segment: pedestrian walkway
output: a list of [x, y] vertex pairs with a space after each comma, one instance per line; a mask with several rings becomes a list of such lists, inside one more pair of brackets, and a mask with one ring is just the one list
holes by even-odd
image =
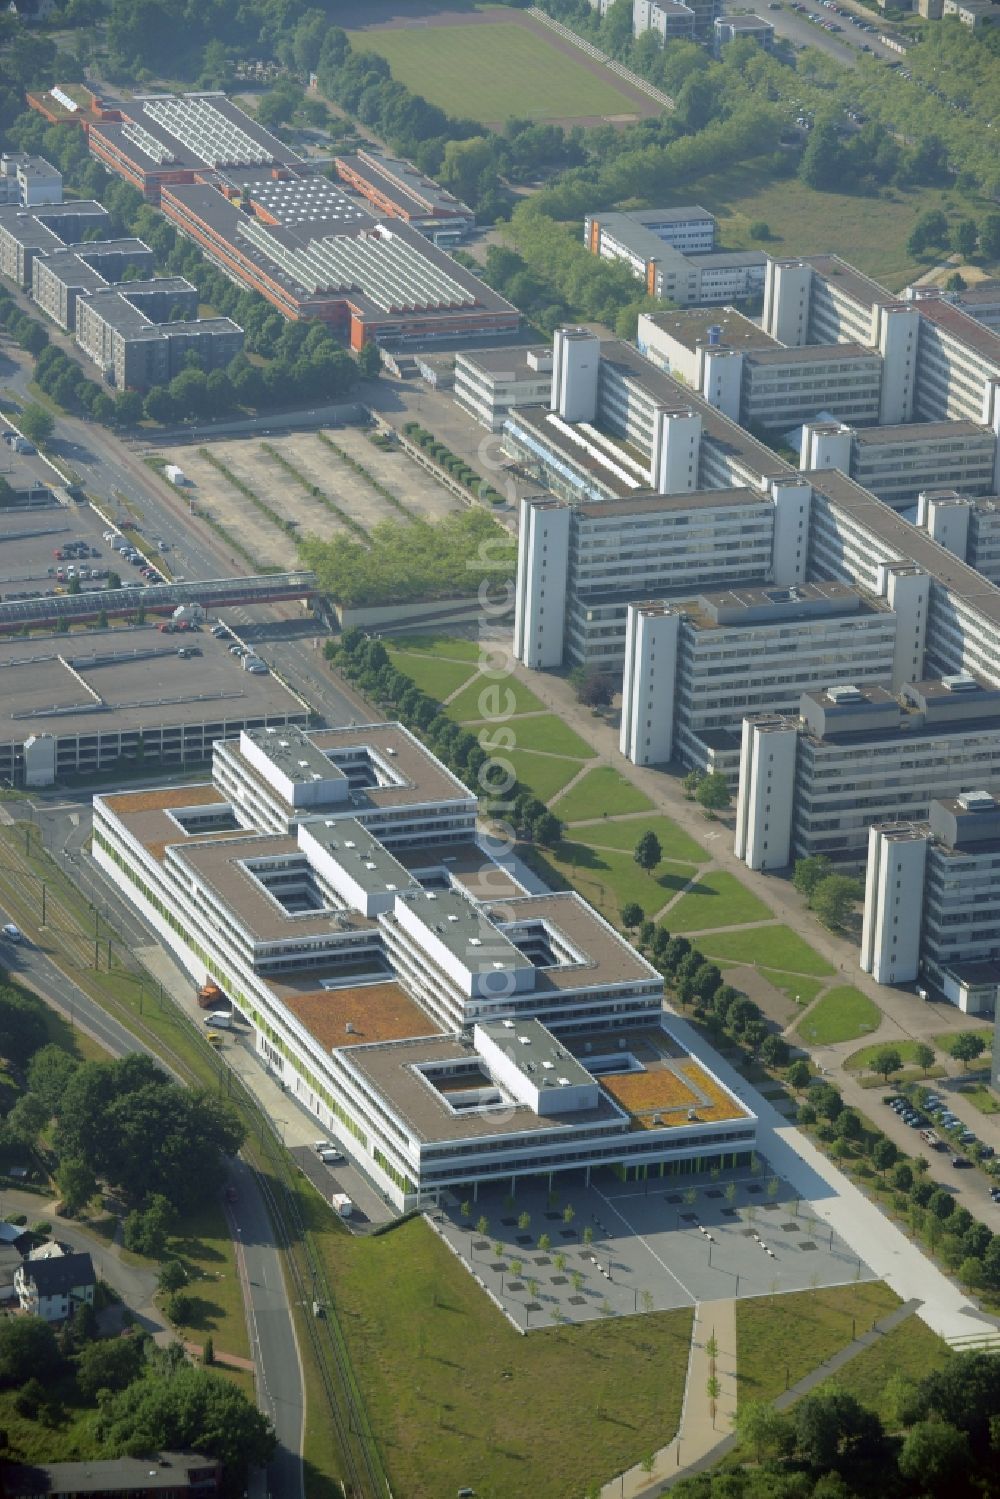
[[[256, 1373], [256, 1366], [252, 1360], [225, 1352], [213, 1349], [213, 1363], [217, 1365], [251, 1373]], [[183, 1347], [188, 1354], [199, 1361], [202, 1359], [204, 1351], [203, 1345], [188, 1341], [183, 1341]]]
[[653, 1455], [651, 1467], [647, 1459], [614, 1478], [602, 1489], [602, 1499], [649, 1499], [664, 1492], [672, 1483], [708, 1459], [731, 1432], [737, 1404], [737, 1356], [735, 1303], [734, 1299], [700, 1303], [695, 1308], [690, 1354], [680, 1425], [673, 1440]]

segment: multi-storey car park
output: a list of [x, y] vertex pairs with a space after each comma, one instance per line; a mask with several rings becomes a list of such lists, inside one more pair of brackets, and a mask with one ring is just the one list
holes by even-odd
[[903, 983], [925, 978], [968, 1014], [992, 1013], [1000, 976], [1000, 802], [991, 792], [980, 789], [932, 802], [928, 820], [878, 824], [870, 829], [860, 966], [881, 983]]
[[745, 1163], [755, 1143], [755, 1116], [708, 1071], [688, 1055], [663, 1021], [661, 976], [576, 894], [530, 895], [475, 842], [476, 798], [398, 723], [310, 732], [293, 728], [245, 733], [217, 744], [213, 783], [95, 797], [93, 855], [196, 980], [213, 977], [254, 1030], [258, 1051], [298, 1101], [339, 1138], [389, 1201], [402, 1210], [430, 1200], [442, 1190], [563, 1172], [610, 1164], [626, 1175]]

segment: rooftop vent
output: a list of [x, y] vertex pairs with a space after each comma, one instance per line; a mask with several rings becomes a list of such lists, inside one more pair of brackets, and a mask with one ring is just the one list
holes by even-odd
[[942, 687], [951, 692], [971, 692], [979, 689], [979, 684], [975, 678], [966, 672], [960, 672], [942, 677]]
[[517, 1039], [521, 1045], [531, 1045], [531, 1037], [524, 1035], [519, 1035]]
[[708, 343], [710, 347], [716, 347], [720, 345], [722, 336], [722, 328], [718, 325], [712, 325], [707, 329]]
[[502, 1023], [505, 1029], [514, 1029], [514, 1022], [510, 1019], [504, 1019]]
[[352, 1022], [348, 1021], [345, 1025], [345, 1032], [348, 1034], [355, 1034], [355, 1028]]
[[482, 947], [482, 939], [473, 936], [470, 940], [470, 946], [475, 947]]
[[863, 701], [864, 695], [860, 688], [852, 684], [841, 684], [832, 686], [828, 690], [827, 695], [831, 701], [837, 704], [845, 704]]
[[567, 1077], [560, 1076], [557, 1081], [559, 1086], [566, 1086], [570, 1085], [570, 1081]]
[[346, 840], [344, 845], [346, 849], [352, 849], [356, 848], [356, 843], [351, 840]]
[[544, 1069], [549, 1070], [554, 1070], [554, 1063], [548, 1060], [544, 1060], [542, 1065]]

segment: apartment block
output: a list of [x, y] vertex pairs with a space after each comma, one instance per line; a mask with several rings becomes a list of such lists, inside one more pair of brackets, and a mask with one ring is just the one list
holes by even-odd
[[969, 790], [957, 796], [933, 801], [927, 821], [880, 824], [870, 828], [860, 966], [880, 983], [895, 984], [922, 980], [966, 1013], [994, 1015], [1000, 980], [1000, 801], [988, 790]]
[[784, 589], [757, 587], [706, 592], [688, 600], [629, 604], [620, 737], [620, 750], [632, 763], [644, 765], [676, 759], [685, 765], [727, 773], [735, 784], [739, 768], [741, 724], [745, 715], [794, 712], [803, 691], [825, 687], [843, 672], [860, 682], [891, 686], [896, 655], [896, 619], [883, 600], [869, 599], [847, 584], [806, 584]]
[[133, 281], [81, 295], [75, 304], [76, 342], [101, 368], [105, 379], [119, 389], [147, 390], [153, 385], [164, 384], [186, 367], [188, 353], [194, 353], [206, 371], [225, 367], [244, 345], [243, 329], [226, 317], [198, 319], [198, 289], [182, 278], [161, 278], [145, 281]]
[[848, 869], [860, 867], [866, 858], [870, 827], [883, 822], [926, 821], [933, 801], [1000, 780], [1000, 691], [984, 687], [968, 674], [908, 683], [896, 694], [884, 688], [845, 684], [802, 696], [797, 716], [747, 717], [743, 723], [735, 851], [753, 869], [779, 869], [812, 854], [825, 854]]
[[62, 203], [62, 174], [43, 157], [26, 153], [4, 153], [0, 157], [0, 203], [13, 203], [30, 208], [36, 205]]
[[37, 255], [32, 264], [32, 296], [40, 308], [55, 322], [67, 331], [75, 332], [77, 300], [82, 296], [108, 287], [111, 283], [120, 281], [126, 269], [133, 266], [150, 276], [155, 268], [155, 255], [142, 241], [134, 237], [67, 246], [62, 250]]
[[69, 243], [83, 241], [88, 230], [105, 227], [108, 217], [106, 209], [98, 201], [75, 200], [62, 204], [40, 205], [30, 210], [11, 204], [0, 207], [0, 274], [13, 281], [24, 291], [32, 288], [34, 259], [43, 254], [57, 254], [64, 251]]
[[715, 18], [713, 25], [713, 45], [715, 54], [718, 58], [727, 44], [735, 40], [751, 40], [766, 51], [773, 51], [774, 37], [774, 26], [766, 20], [753, 15], [727, 16], [723, 15]]

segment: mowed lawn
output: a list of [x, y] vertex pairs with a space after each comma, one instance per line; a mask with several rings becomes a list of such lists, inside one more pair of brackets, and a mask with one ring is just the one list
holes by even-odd
[[399, 671], [410, 677], [418, 689], [441, 702], [454, 693], [467, 682], [475, 669], [472, 663], [455, 662], [434, 656], [406, 652], [390, 647], [389, 654], [392, 665]]
[[572, 823], [596, 817], [642, 812], [653, 808], [652, 800], [612, 767], [603, 766], [592, 770], [552, 809], [565, 823]]
[[808, 1044], [831, 1044], [857, 1039], [875, 1030], [881, 1021], [881, 1012], [871, 1000], [857, 989], [845, 985], [829, 990], [799, 1023], [797, 1031]]
[[[851, 1343], [854, 1334], [869, 1330], [873, 1321], [897, 1308], [901, 1300], [882, 1282], [867, 1282], [737, 1301], [736, 1308], [738, 1402], [761, 1399], [769, 1401], [825, 1362], [835, 1352]], [[846, 1367], [840, 1384], [853, 1390], [853, 1363]]]
[[439, 1499], [468, 1485], [483, 1499], [535, 1494], [551, 1499], [574, 1499], [667, 1442], [678, 1426], [688, 1358], [692, 1315], [688, 1310], [612, 1319], [577, 1327], [540, 1329], [526, 1337], [518, 1334], [422, 1220], [414, 1220], [387, 1234], [368, 1238], [328, 1237], [324, 1245], [342, 1324], [394, 1492], [412, 1499]]
[[733, 926], [756, 921], [766, 921], [772, 918], [772, 911], [734, 876], [726, 872], [713, 871], [700, 878], [690, 892], [682, 896], [666, 915], [665, 923], [672, 932], [689, 933], [724, 926]]
[[874, 1410], [891, 1429], [894, 1418], [889, 1382], [891, 1375], [898, 1374], [918, 1382], [926, 1375], [943, 1367], [954, 1355], [949, 1346], [916, 1315], [912, 1315], [854, 1358], [843, 1370], [818, 1386], [821, 1392], [831, 1385], [849, 1389], [863, 1405]]
[[706, 862], [707, 855], [698, 843], [666, 816], [658, 815], [649, 817], [639, 816], [620, 821], [604, 820], [576, 825], [573, 829], [573, 836], [594, 846], [625, 850], [631, 853], [639, 840], [647, 831], [652, 831], [659, 841], [664, 858], [695, 864]]
[[478, 673], [449, 705], [447, 710], [450, 717], [461, 723], [486, 720], [498, 724], [505, 723], [512, 717], [523, 714], [545, 712], [545, 704], [514, 676], [498, 679]]
[[563, 841], [549, 855], [550, 861], [571, 885], [615, 924], [620, 924], [621, 907], [631, 902], [638, 902], [647, 918], [653, 918], [664, 905], [694, 877], [695, 867], [688, 864], [663, 861], [651, 875], [638, 866], [630, 853], [593, 848], [581, 842]]
[[741, 933], [724, 933], [702, 939], [699, 945], [707, 955], [721, 962], [762, 964], [787, 974], [807, 974], [815, 976], [832, 976], [836, 970], [788, 926], [777, 924]]
[[635, 97], [586, 68], [530, 26], [506, 18], [497, 22], [361, 30], [348, 33], [353, 49], [375, 51], [388, 61], [395, 79], [454, 116], [495, 124], [512, 116], [537, 120], [561, 120], [636, 112]]

